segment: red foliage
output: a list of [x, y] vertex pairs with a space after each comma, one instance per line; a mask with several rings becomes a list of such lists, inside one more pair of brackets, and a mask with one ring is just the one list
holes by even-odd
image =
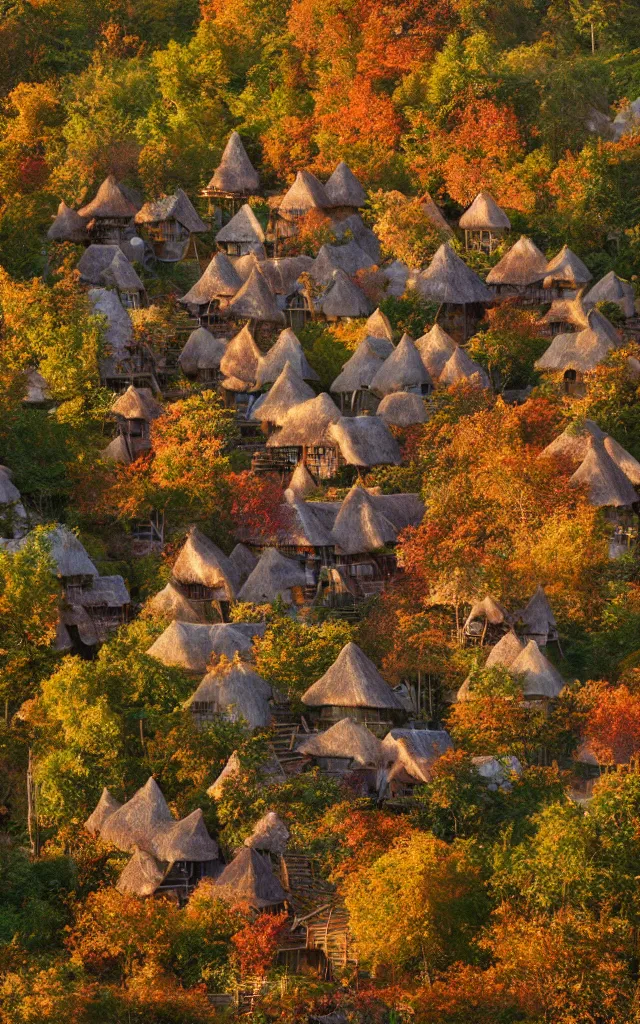
[[229, 480], [231, 495], [231, 515], [237, 530], [248, 534], [257, 532], [262, 536], [271, 537], [285, 525], [286, 510], [283, 506], [283, 498], [280, 482], [275, 478], [267, 476], [258, 476], [248, 471], [237, 473], [230, 473]]
[[613, 688], [603, 685], [598, 690], [597, 696], [589, 715], [584, 737], [588, 746], [602, 763], [626, 764], [640, 753], [640, 694], [630, 692], [626, 684]]
[[231, 939], [240, 970], [242, 975], [264, 975], [271, 965], [278, 947], [279, 938], [287, 924], [288, 915], [284, 912], [278, 915], [264, 913], [258, 916], [255, 920], [244, 925]]

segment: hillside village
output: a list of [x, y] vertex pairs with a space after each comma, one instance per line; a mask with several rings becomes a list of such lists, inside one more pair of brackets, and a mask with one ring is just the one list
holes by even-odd
[[[498, 3], [471, 14], [464, 4], [323, 4], [294, 0], [266, 13], [255, 0], [176, 6], [167, 0], [165, 12], [60, 13], [61, 50], [45, 42], [51, 11], [10, 5], [0, 36], [14, 71], [0, 70], [0, 445], [0, 1024], [205, 1024], [241, 1020], [263, 1024], [627, 1024], [640, 1020], [637, 949], [640, 863], [640, 291], [640, 119], [636, 3], [570, 14], [559, 5], [517, 3], [512, 24]], [[295, 116], [288, 92], [308, 96]]]

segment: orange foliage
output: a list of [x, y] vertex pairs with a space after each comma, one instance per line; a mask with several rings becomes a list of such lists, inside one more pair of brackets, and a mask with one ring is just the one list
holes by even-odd
[[237, 531], [245, 530], [251, 533], [258, 532], [266, 536], [271, 536], [286, 525], [286, 510], [282, 505], [282, 488], [277, 478], [266, 476], [258, 476], [248, 471], [237, 473], [230, 473], [229, 482], [231, 494], [231, 515]]
[[272, 963], [278, 948], [279, 940], [288, 920], [288, 915], [283, 912], [277, 915], [266, 913], [259, 915], [254, 921], [248, 922], [237, 932], [233, 935], [231, 940], [242, 975], [264, 975]]
[[336, 844], [340, 859], [333, 860], [332, 878], [340, 880], [369, 866], [380, 856], [388, 851], [396, 840], [408, 838], [416, 832], [405, 817], [387, 813], [379, 810], [373, 811], [356, 810], [349, 801], [335, 806], [328, 811], [318, 825], [315, 834], [315, 838], [330, 845]]
[[606, 764], [626, 764], [640, 753], [640, 694], [630, 692], [627, 686], [623, 685], [613, 688], [603, 684], [598, 687], [597, 694], [588, 716], [584, 739], [600, 762]]

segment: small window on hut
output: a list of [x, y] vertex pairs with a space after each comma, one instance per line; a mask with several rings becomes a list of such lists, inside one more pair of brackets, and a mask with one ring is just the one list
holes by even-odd
[[569, 394], [572, 393], [575, 387], [577, 379], [577, 372], [573, 369], [569, 369], [565, 371], [564, 378], [564, 385], [565, 393]]

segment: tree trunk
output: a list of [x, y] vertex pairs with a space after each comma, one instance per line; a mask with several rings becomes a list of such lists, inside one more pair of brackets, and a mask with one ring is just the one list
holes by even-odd
[[591, 50], [592, 54], [595, 54], [595, 28], [593, 20], [590, 25], [591, 37]]

